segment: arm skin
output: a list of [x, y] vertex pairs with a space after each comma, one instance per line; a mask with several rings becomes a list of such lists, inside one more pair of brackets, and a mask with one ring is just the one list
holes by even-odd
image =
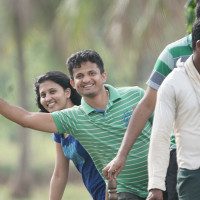
[[112, 178], [116, 178], [121, 171], [125, 166], [126, 158], [134, 143], [143, 129], [146, 123], [153, 112], [155, 107], [157, 95], [157, 90], [156, 90], [152, 88], [148, 87], [143, 98], [142, 98], [131, 117], [129, 124], [124, 136], [123, 140], [116, 156], [102, 171], [104, 175], [107, 180], [111, 180]]
[[20, 107], [15, 106], [8, 103], [2, 99], [0, 97], [0, 114], [6, 118], [26, 128], [29, 128], [41, 131], [52, 133], [52, 132], [57, 133], [58, 131], [52, 116], [48, 113], [33, 112], [29, 112], [26, 110]]
[[148, 200], [163, 200], [163, 191], [159, 189], [154, 189], [150, 190], [147, 198], [145, 199]]
[[[63, 196], [64, 191], [67, 183], [69, 172], [69, 164], [70, 160], [69, 159], [65, 157], [62, 147], [60, 143], [55, 142], [56, 146], [56, 158], [54, 171], [51, 179], [50, 186], [49, 200], [61, 200]], [[105, 200], [108, 200], [108, 191], [106, 187], [105, 196]]]
[[61, 200], [66, 186], [68, 177], [69, 169], [69, 159], [65, 157], [64, 153], [63, 152], [62, 147], [60, 143], [56, 143], [56, 156], [54, 172], [53, 173], [50, 184], [50, 189], [49, 200]]

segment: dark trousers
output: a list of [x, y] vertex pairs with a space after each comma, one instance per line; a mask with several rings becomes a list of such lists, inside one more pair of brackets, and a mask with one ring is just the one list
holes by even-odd
[[118, 193], [118, 200], [144, 200], [147, 198], [143, 198], [133, 194], [134, 193], [124, 192], [120, 192], [122, 193]]
[[200, 169], [192, 170], [191, 170], [180, 168], [178, 174], [178, 183], [177, 185], [179, 197], [180, 200], [199, 200], [200, 198]]
[[176, 155], [176, 149], [174, 149], [170, 151], [170, 157], [169, 164], [167, 172], [166, 181], [166, 191], [164, 193], [164, 200], [178, 200], [178, 195], [176, 185], [177, 187], [177, 177], [178, 169]]
[[[172, 149], [170, 152], [170, 157], [169, 164], [167, 172], [166, 181], [166, 190], [163, 194], [164, 200], [178, 200], [178, 195], [176, 187], [177, 185], [177, 175], [178, 169], [176, 157], [176, 149]], [[130, 193], [126, 193], [126, 192], [124, 193], [119, 193], [118, 196], [119, 200], [141, 200], [144, 198], [141, 198]]]

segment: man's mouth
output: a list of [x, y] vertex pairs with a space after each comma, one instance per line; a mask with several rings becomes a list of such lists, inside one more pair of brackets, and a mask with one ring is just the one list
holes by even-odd
[[87, 84], [89, 85], [84, 85], [83, 88], [88, 88], [93, 86], [93, 84]]

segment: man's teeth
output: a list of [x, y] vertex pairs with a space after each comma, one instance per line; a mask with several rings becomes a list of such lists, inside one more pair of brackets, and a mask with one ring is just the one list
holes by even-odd
[[86, 85], [83, 87], [91, 87], [93, 85]]

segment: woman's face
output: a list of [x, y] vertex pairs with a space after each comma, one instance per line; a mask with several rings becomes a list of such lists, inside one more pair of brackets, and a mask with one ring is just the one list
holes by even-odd
[[39, 89], [40, 98], [40, 102], [45, 109], [50, 113], [56, 111], [68, 108], [68, 102], [70, 99], [70, 89], [68, 88], [65, 90], [58, 84], [52, 81], [48, 80], [40, 84]]

